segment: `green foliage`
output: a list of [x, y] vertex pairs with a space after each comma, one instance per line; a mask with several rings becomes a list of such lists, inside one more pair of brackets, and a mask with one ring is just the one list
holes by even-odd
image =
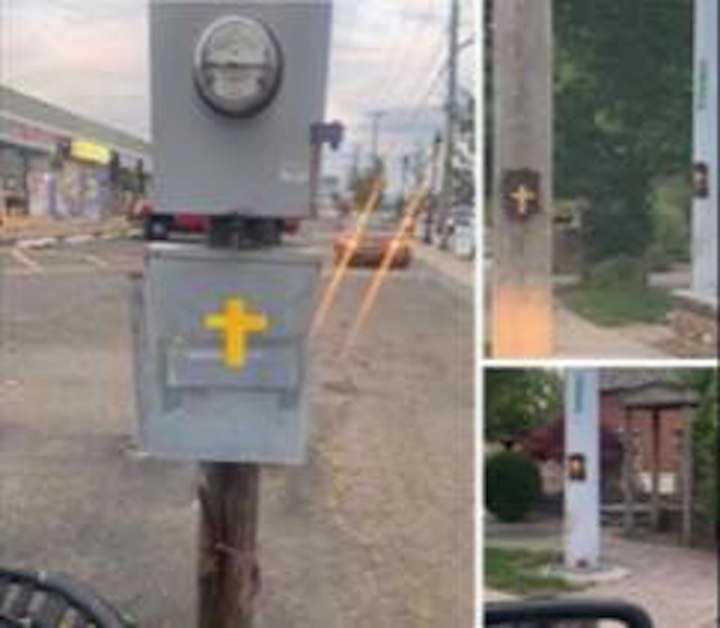
[[487, 371], [485, 376], [486, 390], [486, 410], [485, 414], [486, 438], [490, 441], [513, 441], [532, 428], [553, 421], [558, 415], [562, 396], [560, 380], [557, 373], [548, 370], [536, 369], [492, 369]]
[[660, 180], [654, 185], [654, 197], [652, 215], [652, 225], [653, 239], [648, 260], [651, 268], [655, 270], [662, 270], [667, 268], [675, 261], [688, 261], [690, 256], [690, 210], [692, 203], [692, 189], [691, 182], [688, 176], [678, 175]]
[[629, 290], [645, 288], [646, 282], [646, 270], [645, 265], [641, 260], [623, 255], [599, 262], [589, 270], [586, 285], [593, 288], [625, 288]]
[[664, 323], [673, 306], [673, 298], [667, 291], [653, 287], [635, 288], [629, 289], [623, 286], [617, 287], [604, 287], [600, 288], [583, 286], [565, 291], [560, 296], [567, 307], [581, 316], [599, 325], [608, 327], [621, 326], [636, 323], [659, 324]]
[[577, 590], [577, 588], [562, 578], [542, 575], [538, 572], [542, 567], [561, 563], [562, 556], [555, 552], [486, 547], [484, 564], [486, 584], [492, 589], [518, 595], [549, 595]]
[[[362, 211], [365, 207], [370, 197], [376, 181], [384, 176], [385, 168], [384, 163], [379, 159], [373, 167], [369, 168], [356, 176], [349, 184], [353, 199], [355, 211]], [[385, 194], [381, 193], [379, 201], [381, 205]]]
[[693, 426], [694, 455], [696, 482], [696, 492], [699, 508], [708, 521], [717, 525], [720, 520], [718, 508], [720, 503], [720, 486], [718, 482], [718, 450], [719, 444], [718, 421], [718, 372], [710, 370], [699, 370], [690, 372], [687, 376], [689, 381], [700, 393], [702, 401]]
[[556, 39], [555, 95], [556, 187], [559, 196], [588, 199], [590, 204], [585, 220], [586, 259], [591, 262], [625, 253], [642, 259], [652, 236], [652, 181], [659, 176], [668, 176], [687, 171], [691, 153], [692, 87], [692, 0], [611, 0], [584, 2], [573, 0], [554, 0]]
[[504, 451], [493, 455], [487, 460], [485, 473], [486, 491], [486, 502], [488, 510], [502, 521], [507, 522], [517, 522], [525, 518], [539, 498], [541, 493], [541, 479], [537, 466], [530, 458], [522, 454], [510, 451]]

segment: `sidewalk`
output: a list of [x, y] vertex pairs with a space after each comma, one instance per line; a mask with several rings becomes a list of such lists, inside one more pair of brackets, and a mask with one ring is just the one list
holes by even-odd
[[475, 276], [475, 263], [471, 260], [458, 259], [450, 250], [440, 250], [436, 246], [425, 244], [421, 241], [417, 241], [413, 250], [417, 258], [426, 265], [437, 271], [456, 288], [460, 288], [468, 292], [471, 299], [474, 292]]
[[132, 226], [123, 216], [116, 216], [103, 220], [95, 220], [69, 219], [65, 220], [35, 219], [30, 219], [20, 223], [11, 223], [4, 227], [0, 227], [0, 247], [43, 246], [49, 246], [64, 241], [70, 241], [81, 238], [104, 238], [128, 236], [136, 232], [137, 228]]
[[[555, 350], [552, 357], [558, 359], [576, 358], [597, 359], [667, 359], [675, 357], [657, 347], [669, 343], [673, 337], [672, 329], [656, 325], [632, 325], [621, 328], [600, 327], [569, 310], [555, 298]], [[484, 279], [485, 285], [485, 328], [486, 338], [491, 338], [491, 325], [492, 321], [490, 300], [491, 290], [492, 261], [485, 259]], [[672, 276], [666, 279], [670, 283], [681, 281], [681, 277]], [[567, 278], [559, 277], [559, 283], [567, 282]]]
[[[554, 358], [605, 358], [660, 359], [673, 357], [650, 345], [640, 342], [628, 334], [629, 329], [617, 329], [600, 327], [581, 317], [562, 306], [556, 300], [555, 317], [556, 340]], [[666, 336], [671, 337], [670, 330]]]
[[[643, 541], [629, 540], [621, 537], [616, 529], [604, 529], [602, 555], [606, 564], [628, 568], [631, 575], [620, 580], [596, 585], [575, 595], [580, 597], [619, 598], [643, 606], [652, 616], [657, 628], [675, 628], [680, 625], [689, 628], [715, 628], [718, 614], [717, 599], [717, 560], [715, 552], [653, 542], [649, 539]], [[490, 521], [486, 523], [485, 536], [487, 544], [491, 546], [537, 549], [562, 549], [562, 531], [560, 521], [545, 521], [516, 525], [500, 524]], [[486, 600], [502, 599], [503, 593], [486, 590]]]

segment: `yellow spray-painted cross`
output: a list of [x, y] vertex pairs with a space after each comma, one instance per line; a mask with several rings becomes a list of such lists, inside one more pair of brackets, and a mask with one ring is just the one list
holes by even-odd
[[525, 216], [528, 212], [529, 206], [528, 208], [529, 203], [535, 201], [537, 197], [536, 193], [524, 185], [521, 185], [518, 190], [510, 196], [517, 202], [519, 214]]
[[206, 329], [224, 333], [225, 356], [225, 364], [229, 369], [241, 370], [247, 362], [247, 343], [249, 334], [266, 332], [269, 327], [269, 320], [265, 315], [248, 313], [245, 309], [245, 302], [238, 298], [230, 298], [226, 303], [225, 312], [206, 315], [204, 319], [204, 325]]

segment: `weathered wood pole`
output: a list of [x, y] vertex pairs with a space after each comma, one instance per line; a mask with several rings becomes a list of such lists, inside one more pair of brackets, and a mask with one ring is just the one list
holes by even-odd
[[653, 410], [652, 415], [652, 465], [651, 472], [652, 476], [651, 481], [651, 526], [652, 530], [657, 532], [659, 530], [660, 516], [660, 461], [661, 457], [660, 440], [661, 414], [660, 410]]
[[200, 506], [198, 584], [198, 628], [252, 628], [255, 612], [255, 603], [260, 587], [260, 572], [257, 554], [260, 467], [254, 464], [202, 463], [200, 467], [200, 480], [198, 491]]
[[625, 536], [631, 536], [634, 532], [635, 523], [634, 504], [634, 442], [632, 424], [632, 409], [626, 408], [625, 423], [623, 446], [623, 481], [624, 503], [623, 529]]
[[552, 89], [552, 4], [550, 0], [504, 0], [494, 4], [495, 33], [494, 50], [495, 94], [494, 110], [495, 154], [493, 243], [494, 255], [491, 324], [491, 352], [495, 358], [534, 358], [550, 356], [553, 352], [552, 253], [552, 226], [553, 204], [552, 137], [553, 106]]
[[693, 440], [692, 429], [692, 415], [693, 409], [687, 410], [686, 426], [683, 435], [682, 475], [683, 479], [682, 496], [683, 500], [682, 539], [682, 543], [689, 547], [692, 543], [694, 476]]

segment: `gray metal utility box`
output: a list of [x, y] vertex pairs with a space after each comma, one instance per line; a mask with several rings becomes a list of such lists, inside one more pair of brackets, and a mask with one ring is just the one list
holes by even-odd
[[157, 212], [164, 214], [193, 213], [208, 215], [236, 214], [249, 217], [302, 218], [311, 216], [314, 169], [311, 164], [310, 125], [324, 121], [332, 10], [331, 0], [150, 0], [152, 127], [154, 147], [154, 197]]
[[[169, 458], [268, 464], [302, 464], [306, 442], [306, 340], [320, 277], [320, 260], [300, 247], [251, 251], [216, 250], [185, 244], [153, 244], [147, 250], [144, 278], [136, 280], [134, 295], [135, 370], [141, 446], [152, 455]], [[224, 324], [232, 320], [228, 312], [240, 302], [245, 332], [235, 338], [242, 349], [241, 363], [229, 367], [227, 350], [230, 336]]]

